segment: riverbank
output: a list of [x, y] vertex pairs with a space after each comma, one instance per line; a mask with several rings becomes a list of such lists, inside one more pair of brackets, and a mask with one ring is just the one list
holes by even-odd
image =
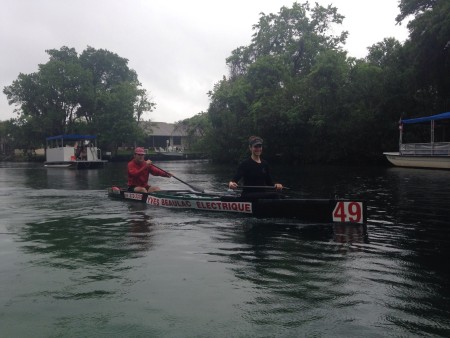
[[[149, 153], [145, 156], [153, 161], [163, 161], [186, 160], [202, 160], [208, 158], [206, 154], [193, 152], [187, 152], [180, 155], [174, 154]], [[0, 162], [45, 162], [45, 155], [33, 155], [29, 154], [23, 155], [24, 154], [16, 155], [6, 155], [2, 154], [0, 157]], [[133, 155], [128, 153], [126, 154], [120, 154], [113, 156], [106, 155], [101, 158], [110, 162], [129, 162]]]

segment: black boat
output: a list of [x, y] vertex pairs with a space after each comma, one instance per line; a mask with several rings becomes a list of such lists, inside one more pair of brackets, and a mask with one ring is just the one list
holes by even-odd
[[365, 201], [359, 200], [335, 199], [310, 199], [288, 198], [284, 197], [276, 198], [245, 199], [238, 194], [220, 194], [197, 192], [190, 190], [162, 190], [150, 193], [143, 193], [129, 192], [125, 189], [121, 189], [117, 187], [108, 188], [108, 195], [112, 198], [142, 202], [153, 206], [177, 209], [193, 209], [202, 211], [223, 212], [245, 215], [261, 218], [284, 218], [319, 223], [349, 223], [366, 224], [367, 218], [367, 209]]

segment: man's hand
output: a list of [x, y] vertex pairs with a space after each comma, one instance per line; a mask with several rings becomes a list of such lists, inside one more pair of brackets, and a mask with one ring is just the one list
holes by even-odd
[[229, 184], [229, 189], [235, 189], [239, 186], [238, 185], [236, 182], [232, 181], [230, 181]]
[[282, 190], [283, 189], [283, 185], [278, 183], [274, 185], [275, 189], [278, 190]]

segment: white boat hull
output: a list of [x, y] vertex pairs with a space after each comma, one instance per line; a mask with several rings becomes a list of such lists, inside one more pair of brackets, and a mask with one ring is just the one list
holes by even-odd
[[389, 162], [396, 166], [403, 167], [423, 168], [440, 169], [450, 169], [450, 156], [415, 156], [401, 155], [397, 152], [386, 152], [382, 154], [384, 154]]
[[163, 152], [159, 151], [156, 153], [164, 156], [177, 157], [183, 158], [184, 157], [184, 153], [180, 152]]
[[106, 160], [88, 161], [84, 161], [80, 160], [81, 161], [59, 162], [45, 162], [44, 165], [47, 168], [60, 168], [81, 169], [90, 169], [103, 168], [104, 166], [107, 162]]
[[69, 164], [61, 163], [51, 164], [53, 163], [45, 163], [44, 166], [48, 168], [67, 168], [74, 167], [76, 166], [70, 163]]

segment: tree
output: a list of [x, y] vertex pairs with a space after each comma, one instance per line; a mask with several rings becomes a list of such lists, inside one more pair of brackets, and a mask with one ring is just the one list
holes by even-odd
[[[79, 97], [81, 92], [89, 83], [89, 74], [72, 58], [68, 57], [62, 60], [53, 56], [49, 62], [39, 66], [39, 71], [28, 75], [24, 74], [20, 74], [17, 80], [14, 81], [12, 85], [4, 88], [4, 92], [7, 96], [9, 104], [14, 104], [20, 106], [16, 111], [19, 116], [37, 119], [41, 122], [38, 125], [38, 130], [44, 137], [53, 134], [72, 132], [77, 110], [79, 106]], [[67, 56], [72, 50], [65, 49], [60, 51], [61, 57], [63, 53]], [[51, 56], [53, 51], [47, 51]]]
[[136, 90], [135, 86], [128, 82], [124, 82], [115, 86], [113, 90], [99, 93], [98, 100], [100, 103], [96, 113], [92, 117], [90, 124], [92, 129], [98, 130], [98, 137], [106, 147], [111, 150], [116, 154], [119, 146], [123, 144], [133, 144], [137, 141], [143, 139], [142, 131], [138, 126], [137, 122], [134, 117], [133, 105], [135, 104]]
[[244, 74], [251, 64], [261, 57], [271, 55], [282, 55], [291, 66], [294, 73], [308, 72], [316, 56], [322, 51], [329, 49], [340, 49], [345, 42], [348, 34], [345, 30], [338, 35], [329, 34], [331, 26], [341, 24], [344, 17], [337, 12], [337, 8], [332, 6], [324, 7], [317, 4], [311, 8], [308, 2], [301, 4], [295, 2], [291, 8], [282, 7], [278, 15], [272, 14], [266, 15], [262, 13], [258, 23], [253, 26], [254, 33], [251, 44], [247, 47], [240, 47], [234, 50], [227, 61], [231, 77]]
[[248, 117], [248, 109], [249, 85], [245, 78], [228, 79], [224, 77], [222, 80], [215, 84], [214, 90], [208, 93], [211, 101], [208, 110], [208, 117], [211, 123], [211, 128], [208, 133], [207, 138], [212, 141], [210, 144], [210, 153], [213, 158], [222, 162], [234, 160], [240, 157], [240, 151], [242, 143], [245, 138], [241, 131], [247, 129]]
[[209, 145], [214, 141], [207, 138], [209, 134], [211, 128], [210, 121], [206, 112], [202, 112], [197, 114], [191, 118], [185, 119], [177, 123], [175, 129], [180, 128], [186, 131], [187, 135], [187, 143], [190, 150], [196, 151], [200, 151], [204, 153], [209, 153], [210, 149]]
[[149, 99], [148, 95], [145, 89], [138, 89], [137, 92], [136, 99], [134, 104], [135, 118], [139, 124], [145, 112], [149, 112], [153, 111], [153, 110], [156, 105], [156, 103], [155, 103]]
[[414, 97], [421, 109], [421, 113], [427, 113], [431, 114], [450, 110], [450, 6], [450, 2], [443, 0], [402, 0], [399, 7], [401, 11], [400, 15], [396, 19], [399, 24], [407, 17], [411, 15], [416, 16], [408, 23], [408, 27], [410, 34], [410, 39], [405, 43], [405, 47], [411, 57], [411, 64], [414, 69], [416, 90]]
[[343, 18], [334, 7], [294, 3], [291, 8], [282, 7], [278, 14], [261, 15], [249, 45], [236, 48], [226, 60], [230, 75], [217, 83], [209, 94], [211, 102], [207, 114], [212, 126], [207, 138], [216, 140], [210, 144], [213, 159], [220, 161], [236, 160], [246, 152], [245, 139], [252, 134], [258, 134], [270, 143], [269, 152], [265, 151], [265, 156], [293, 162], [310, 162], [367, 161], [382, 159], [382, 153], [396, 146], [397, 122], [405, 111], [410, 117], [450, 110], [450, 58], [450, 2], [442, 0], [401, 0], [399, 7], [401, 12], [397, 18], [398, 23], [412, 15], [416, 16], [408, 23], [410, 37], [403, 45], [394, 38], [386, 38], [368, 48], [370, 54], [364, 59], [349, 58], [342, 48], [348, 32], [333, 34]]
[[[396, 18], [397, 23], [401, 23], [405, 18], [411, 15], [418, 15], [428, 10], [433, 8], [440, 0], [401, 0], [399, 4], [400, 14]], [[440, 1], [443, 2], [445, 1]]]
[[[222, 161], [235, 160], [246, 153], [245, 140], [252, 134], [257, 134], [265, 138], [271, 145], [268, 156], [279, 155], [292, 144], [298, 144], [298, 139], [304, 136], [299, 134], [307, 124], [303, 116], [309, 104], [304, 101], [305, 95], [299, 91], [304, 89], [307, 75], [325, 52], [331, 50], [339, 52], [347, 36], [347, 31], [336, 35], [331, 34], [331, 26], [342, 22], [343, 17], [337, 13], [337, 9], [331, 6], [323, 7], [316, 4], [313, 8], [307, 3], [302, 4], [294, 3], [292, 8], [282, 7], [278, 15], [262, 13], [258, 23], [253, 28], [255, 32], [250, 45], [235, 49], [226, 61], [230, 72], [229, 79], [225, 78], [216, 85], [210, 95], [211, 102], [208, 111], [212, 127], [211, 132], [219, 141], [212, 146], [213, 158]], [[285, 153], [286, 157], [292, 155], [292, 151]]]
[[141, 87], [135, 71], [128, 68], [128, 60], [106, 50], [88, 47], [79, 57], [75, 49], [63, 46], [60, 50], [52, 49], [46, 51], [50, 57], [47, 63], [39, 65], [38, 72], [30, 74], [19, 74], [18, 79], [14, 81], [12, 85], [5, 87], [3, 91], [7, 96], [9, 104], [16, 105], [20, 123], [23, 128], [28, 124], [33, 126], [38, 134], [33, 136], [41, 139], [53, 135], [80, 132], [97, 134], [101, 145], [116, 148], [121, 142], [130, 141], [137, 132], [137, 125], [145, 112], [152, 111], [155, 105], [148, 97], [146, 90]]
[[[341, 50], [347, 36], [347, 31], [334, 35], [335, 25], [342, 23], [343, 18], [333, 6], [324, 7], [317, 4], [312, 8], [308, 2], [302, 4], [294, 3], [291, 8], [282, 7], [278, 14], [261, 15], [257, 24], [253, 26], [254, 32], [250, 46], [237, 47], [226, 61], [231, 75], [217, 84], [210, 95], [211, 101], [208, 111], [212, 127], [211, 132], [221, 140], [213, 152], [213, 157], [218, 160], [235, 160], [247, 152], [245, 141], [249, 135], [256, 134], [266, 139], [271, 145], [265, 153], [267, 157], [284, 156], [292, 161], [307, 158], [304, 151], [313, 152], [304, 145], [311, 144], [311, 128], [319, 128], [327, 120], [328, 108], [336, 109], [337, 91], [345, 80], [347, 74], [340, 75], [340, 71], [332, 69], [340, 62], [345, 64], [345, 53]], [[325, 53], [336, 53], [327, 59]], [[320, 111], [314, 110], [320, 106]]]

